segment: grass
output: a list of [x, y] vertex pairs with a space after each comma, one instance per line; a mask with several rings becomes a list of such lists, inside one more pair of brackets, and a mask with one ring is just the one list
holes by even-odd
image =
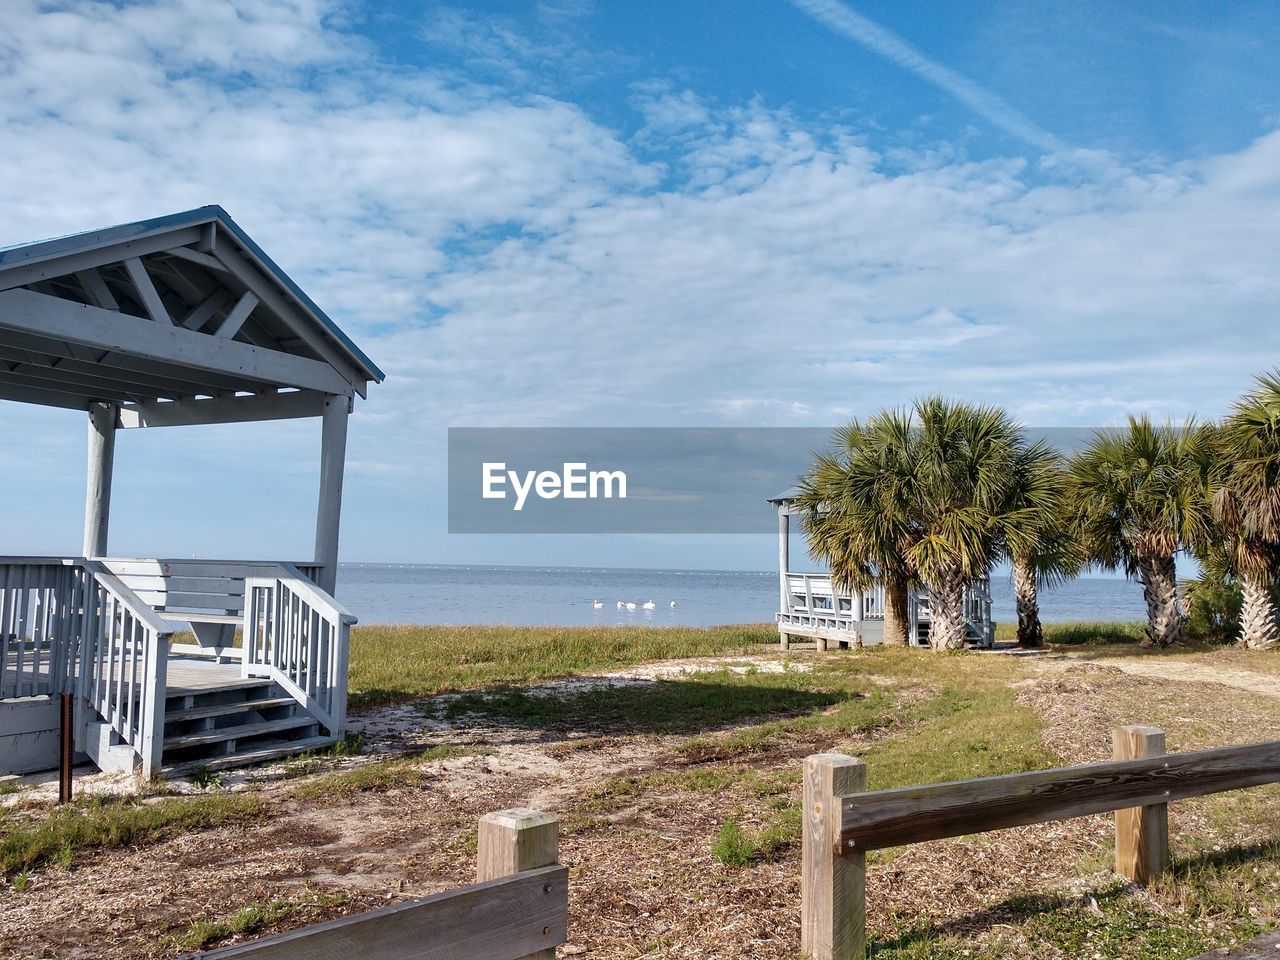
[[286, 921], [311, 922], [334, 908], [352, 902], [350, 895], [329, 893], [312, 890], [297, 899], [275, 899], [259, 903], [251, 903], [222, 918], [197, 922], [186, 931], [169, 939], [168, 952], [201, 950], [231, 938], [252, 936]]
[[732, 654], [762, 643], [777, 643], [776, 629], [768, 624], [733, 627], [699, 628], [592, 627], [588, 628], [473, 626], [446, 626], [358, 627], [353, 630], [350, 649], [350, 705], [356, 707], [403, 700], [451, 690], [532, 682], [588, 671], [603, 670], [663, 659]]
[[[1093, 646], [1113, 644], [1137, 644], [1143, 639], [1145, 625], [1142, 621], [1120, 622], [1073, 621], [1069, 622], [1043, 624], [1044, 641], [1050, 646]], [[1015, 621], [997, 624], [996, 637], [997, 642], [1015, 642], [1017, 637], [1017, 625]]]
[[392, 759], [364, 764], [345, 771], [334, 771], [312, 779], [294, 788], [291, 794], [295, 799], [307, 801], [339, 800], [344, 801], [362, 793], [377, 792], [416, 786], [421, 780], [420, 766], [425, 763], [462, 756], [482, 754], [488, 752], [485, 748], [473, 747], [439, 746]]
[[557, 693], [529, 691], [513, 687], [461, 695], [448, 706], [448, 714], [455, 718], [470, 714], [500, 718], [509, 723], [540, 729], [553, 727], [597, 731], [621, 730], [657, 733], [690, 733], [732, 725], [765, 716], [814, 713], [839, 702], [852, 694], [813, 688], [811, 678], [802, 674], [741, 675], [719, 670], [692, 679], [643, 681]]
[[36, 818], [11, 813], [0, 817], [0, 873], [7, 877], [18, 876], [51, 861], [69, 865], [76, 852], [89, 849], [104, 849], [158, 841], [190, 831], [211, 828], [231, 823], [256, 821], [267, 815], [267, 805], [262, 798], [249, 794], [226, 794], [161, 799], [143, 803], [133, 798], [93, 798], [58, 807]]
[[[617, 764], [561, 802], [567, 837], [601, 830], [616, 838], [686, 830], [687, 843], [730, 869], [713, 878], [725, 898], [799, 865], [801, 757], [834, 748], [864, 759], [871, 789], [964, 779], [1061, 765], [1042, 742], [1045, 719], [1016, 699], [1023, 682], [1040, 676], [1023, 657], [876, 648], [813, 657], [793, 653], [785, 662], [809, 667], [776, 673], [723, 671], [550, 694], [517, 685], [669, 657], [736, 653], [776, 638], [772, 627], [718, 630], [576, 630], [497, 628], [368, 628], [353, 642], [353, 700], [366, 704], [459, 690], [449, 709], [550, 733], [547, 753], [566, 756], [658, 733], [671, 738], [653, 744], [653, 766]], [[1139, 960], [1193, 955], [1280, 924], [1280, 787], [1178, 804], [1173, 869], [1145, 895], [1098, 877], [1111, 860], [1104, 846], [1043, 850], [1056, 875], [1087, 878], [1067, 892], [1037, 881], [1029, 894], [967, 907], [974, 912], [946, 922], [903, 904], [903, 916], [875, 918], [872, 956], [886, 960], [917, 958], [1075, 956]], [[83, 801], [39, 819], [23, 808], [0, 814], [0, 865], [17, 895], [48, 865], [70, 866], [81, 850], [152, 842], [178, 833], [262, 816], [251, 793], [171, 798], [145, 804], [123, 801]], [[1103, 713], [1165, 726], [1182, 749], [1229, 742], [1232, 727], [1245, 739], [1263, 739], [1280, 717], [1276, 702], [1243, 694], [1230, 697], [1231, 710], [1196, 685], [1155, 685], [1089, 670], [1071, 676]], [[300, 761], [283, 808], [340, 802], [377, 805], [377, 792], [423, 788], [427, 763], [488, 751], [486, 746], [446, 746], [334, 770], [336, 761], [367, 749], [356, 739]], [[190, 950], [323, 917], [343, 896], [310, 891], [246, 905], [179, 931], [172, 948]], [[1080, 657], [1139, 656], [1140, 625], [1048, 625], [1047, 642]], [[462, 859], [474, 856], [474, 818], [469, 814], [448, 827], [442, 847]], [[902, 848], [871, 854], [872, 870], [894, 870]], [[577, 861], [585, 890], [594, 865], [587, 856]], [[1253, 659], [1231, 657], [1231, 665], [1249, 669]], [[1191, 652], [1208, 659], [1234, 653]]]

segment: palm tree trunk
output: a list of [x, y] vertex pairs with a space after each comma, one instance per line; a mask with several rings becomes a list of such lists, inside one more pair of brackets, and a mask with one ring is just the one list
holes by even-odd
[[1181, 640], [1183, 617], [1177, 598], [1176, 565], [1173, 556], [1139, 559], [1139, 573], [1147, 609], [1148, 619], [1143, 646], [1168, 646]]
[[966, 582], [959, 570], [951, 570], [936, 578], [936, 582], [928, 583], [930, 619], [930, 644], [934, 650], [954, 650], [963, 649], [966, 636], [966, 622], [964, 614], [964, 597]]
[[1012, 570], [1018, 620], [1017, 633], [1018, 646], [1024, 648], [1037, 648], [1043, 646], [1043, 633], [1038, 610], [1038, 586], [1036, 573], [1027, 562], [1015, 560]]
[[887, 646], [906, 646], [908, 642], [907, 632], [908, 628], [908, 582], [906, 576], [885, 574], [883, 578], [885, 593], [884, 624], [883, 644]]
[[1252, 649], [1262, 649], [1274, 646], [1280, 641], [1280, 626], [1278, 626], [1275, 606], [1270, 589], [1253, 577], [1243, 575], [1240, 579], [1242, 591], [1242, 604], [1240, 618], [1240, 645]]

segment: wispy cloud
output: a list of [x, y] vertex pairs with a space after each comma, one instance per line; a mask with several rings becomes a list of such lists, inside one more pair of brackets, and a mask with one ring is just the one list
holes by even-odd
[[1048, 153], [1057, 153], [1064, 146], [1052, 134], [1038, 126], [998, 96], [966, 77], [926, 56], [901, 37], [855, 11], [839, 0], [789, 0], [797, 7], [832, 30], [860, 44], [938, 87], [1001, 129]]
[[[353, 423], [344, 541], [353, 557], [444, 558], [441, 483], [447, 425], [819, 425], [935, 390], [1001, 404], [1041, 424], [1115, 419], [1129, 409], [1215, 415], [1277, 348], [1275, 250], [1280, 243], [1280, 132], [1233, 153], [1146, 172], [1076, 163], [1066, 176], [1016, 157], [979, 163], [895, 146], [764, 101], [722, 102], [702, 91], [640, 77], [629, 101], [643, 134], [622, 134], [573, 101], [458, 80], [455, 64], [389, 62], [344, 26], [337, 3], [242, 0], [258, 20], [224, 16], [222, 5], [185, 0], [184, 18], [148, 18], [167, 4], [64, 0], [52, 16], [35, 0], [8, 0], [20, 9], [0, 43], [0, 145], [0, 243], [18, 242], [218, 201], [391, 373]], [[306, 555], [314, 483], [315, 425], [300, 421], [181, 433], [134, 431], [120, 442], [118, 550], [227, 552], [226, 516], [240, 518], [236, 552]], [[40, 468], [0, 476], [0, 497], [21, 504], [5, 536], [12, 552], [54, 550], [49, 523], [66, 521], [63, 546], [76, 549], [84, 431], [77, 414], [7, 405], [0, 411]], [[177, 491], [233, 450], [262, 471], [227, 484], [224, 511], [192, 511]], [[174, 497], [169, 540], [150, 512], [166, 495]], [[541, 54], [513, 44], [508, 55], [535, 61]], [[42, 509], [57, 488], [69, 509]], [[282, 533], [279, 500], [297, 509]]]

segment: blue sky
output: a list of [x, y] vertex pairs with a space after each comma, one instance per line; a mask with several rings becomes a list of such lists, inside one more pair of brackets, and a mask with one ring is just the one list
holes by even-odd
[[[343, 542], [347, 559], [769, 567], [773, 518], [762, 503], [761, 538], [451, 537], [445, 535], [445, 432], [448, 426], [822, 426], [933, 390], [1001, 404], [1033, 427], [1107, 424], [1141, 409], [1163, 417], [1218, 416], [1255, 373], [1277, 363], [1280, 227], [1280, 65], [1269, 48], [1280, 33], [1280, 5], [1261, 3], [842, 3], [837, 0], [605, 3], [574, 0], [472, 4], [180, 0], [163, 4], [8, 0], [0, 46], [0, 246], [220, 202], [390, 374], [353, 418]], [[310, 550], [319, 428], [305, 423], [129, 432], [118, 445], [113, 553], [305, 557]], [[75, 413], [2, 405], [9, 462], [0, 482], [7, 515], [1, 552], [74, 552], [81, 537], [84, 423]]]

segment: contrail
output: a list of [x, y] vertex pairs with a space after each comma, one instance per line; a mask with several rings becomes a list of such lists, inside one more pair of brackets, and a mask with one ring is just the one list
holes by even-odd
[[838, 0], [789, 0], [792, 4], [830, 29], [856, 42], [935, 85], [1003, 130], [1049, 153], [1058, 152], [1063, 146], [1052, 134], [1040, 128], [1003, 100], [967, 78], [930, 59], [897, 35], [856, 12]]

